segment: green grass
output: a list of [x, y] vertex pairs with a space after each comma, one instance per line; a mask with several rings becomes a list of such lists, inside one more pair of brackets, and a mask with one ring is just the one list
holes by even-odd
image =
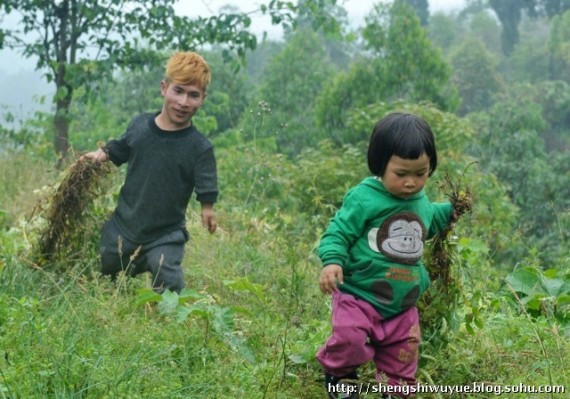
[[58, 176], [58, 172], [55, 169], [53, 163], [27, 155], [20, 153], [16, 154], [6, 153], [0, 153], [0, 180], [2, 189], [0, 191], [0, 228], [7, 227], [15, 223], [16, 219], [25, 215], [31, 212], [41, 196], [39, 192], [45, 186], [54, 183]]
[[[210, 310], [208, 316], [195, 311], [178, 322], [174, 313], [165, 312], [156, 304], [137, 305], [140, 290], [150, 286], [149, 275], [111, 282], [97, 273], [96, 245], [98, 217], [88, 223], [93, 239], [86, 240], [83, 252], [42, 268], [35, 266], [26, 247], [8, 251], [0, 266], [0, 398], [262, 398], [287, 398], [312, 399], [325, 397], [320, 367], [313, 355], [329, 334], [329, 299], [321, 294], [317, 285], [319, 266], [311, 254], [317, 236], [312, 230], [303, 235], [293, 235], [253, 207], [248, 214], [222, 201], [218, 206], [220, 230], [212, 237], [200, 225], [196, 204], [189, 209], [188, 220], [191, 237], [184, 262], [187, 286], [203, 296], [184, 305]], [[570, 359], [568, 338], [554, 319], [545, 317], [531, 321], [526, 314], [508, 306], [491, 292], [484, 297], [497, 302], [482, 314], [484, 325], [470, 335], [463, 326], [444, 335], [447, 345], [425, 333], [418, 377], [423, 383], [431, 379], [437, 385], [483, 382], [505, 385], [564, 385], [570, 388]], [[22, 231], [15, 228], [9, 236], [6, 230], [0, 233], [0, 243], [22, 240]], [[1, 178], [25, 182], [29, 191], [35, 184], [29, 181], [35, 171]], [[21, 190], [11, 189], [1, 197], [4, 205], [21, 197]], [[362, 377], [369, 380], [374, 374], [370, 364], [362, 368]], [[17, 214], [28, 212], [32, 203], [18, 205]], [[494, 393], [455, 397], [492, 398]], [[524, 393], [507, 397], [528, 398]], [[228, 281], [245, 283], [241, 287]]]

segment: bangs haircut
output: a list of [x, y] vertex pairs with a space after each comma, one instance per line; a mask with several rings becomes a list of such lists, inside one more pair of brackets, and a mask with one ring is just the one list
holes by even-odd
[[380, 177], [384, 175], [386, 167], [391, 157], [394, 155], [404, 159], [417, 159], [424, 153], [428, 156], [430, 163], [429, 177], [433, 174], [437, 166], [437, 156], [433, 132], [427, 122], [422, 118], [413, 114], [401, 113], [391, 113], [379, 121], [374, 128], [371, 137], [368, 150], [368, 167], [373, 174]]
[[205, 92], [208, 85], [211, 79], [211, 72], [209, 66], [202, 56], [194, 52], [176, 52], [171, 56], [166, 65], [165, 80], [168, 83], [172, 83], [186, 85], [195, 85], [200, 87]]

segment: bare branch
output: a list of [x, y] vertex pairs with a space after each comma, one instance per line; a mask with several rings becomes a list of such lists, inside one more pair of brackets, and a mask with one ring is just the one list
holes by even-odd
[[[105, 42], [106, 42], [112, 30], [112, 27], [116, 24], [117, 20], [119, 17], [119, 15], [116, 15], [111, 25], [107, 30], [105, 35], [99, 46], [99, 48], [97, 54], [94, 61], [98, 61]], [[120, 3], [119, 9], [122, 9], [125, 2], [124, 0]], [[107, 9], [107, 13], [109, 11], [110, 7]]]
[[[87, 17], [82, 25], [78, 25], [81, 26], [80, 31], [81, 33], [86, 32], [91, 28], [96, 26], [104, 20], [109, 12], [112, 8], [113, 7], [112, 3], [110, 3], [106, 10], [98, 15], [100, 16], [90, 21]], [[124, 0], [122, 4], [121, 2], [120, 8], [124, 7], [123, 6]]]
[[69, 64], [75, 64], [76, 60], [77, 42], [79, 35], [77, 31], [77, 15], [78, 11], [77, 4], [77, 0], [71, 0], [71, 24], [70, 45], [70, 49]]
[[[51, 23], [51, 20], [46, 12], [44, 12], [44, 21], [42, 25], [44, 33], [43, 36], [43, 46], [45, 61], [48, 66], [52, 71], [55, 78], [56, 73], [56, 69], [52, 64], [49, 49], [50, 49], [49, 40], [49, 29], [51, 26], [53, 31], [53, 27]], [[55, 29], [54, 32], [55, 34]], [[54, 39], [55, 41], [55, 36]]]

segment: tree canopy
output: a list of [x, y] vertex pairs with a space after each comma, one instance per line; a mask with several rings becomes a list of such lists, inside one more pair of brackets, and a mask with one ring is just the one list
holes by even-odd
[[532, 18], [545, 15], [550, 19], [557, 15], [561, 14], [570, 9], [570, 1], [566, 0], [488, 0], [491, 7], [501, 22], [502, 26], [501, 40], [503, 52], [507, 55], [511, 54], [515, 46], [519, 41], [519, 26], [523, 13], [526, 12]]
[[[224, 45], [223, 53], [226, 58], [234, 54], [241, 56], [256, 46], [256, 38], [248, 29], [252, 20], [246, 13], [228, 13], [206, 18], [190, 18], [178, 16], [173, 7], [177, 0], [48, 0], [4, 0], [0, 5], [0, 12], [8, 14], [14, 12], [21, 16], [18, 29], [0, 32], [0, 42], [19, 50], [26, 57], [37, 57], [37, 68], [43, 70], [48, 81], [54, 82], [57, 90], [55, 97], [56, 110], [54, 120], [56, 153], [63, 158], [69, 148], [69, 111], [75, 90], [83, 86], [90, 87], [104, 76], [110, 76], [117, 67], [133, 69], [161, 61], [161, 52], [176, 49], [183, 50], [196, 49], [199, 45], [220, 43]], [[292, 3], [272, 0], [267, 5], [261, 5], [261, 12], [270, 14], [274, 23], [292, 22], [292, 13], [295, 9]], [[307, 1], [311, 4], [320, 5], [321, 0]]]
[[324, 88], [315, 105], [315, 117], [319, 126], [327, 130], [341, 142], [350, 141], [355, 137], [350, 138], [350, 131], [346, 129], [346, 113], [350, 108], [362, 106], [379, 101], [393, 101], [401, 98], [413, 101], [431, 101], [446, 110], [455, 110], [458, 105], [458, 93], [449, 80], [451, 72], [439, 49], [432, 44], [414, 11], [405, 2], [398, 2], [390, 7], [377, 3], [366, 19], [366, 24], [362, 32], [362, 37], [366, 51], [350, 67], [348, 71], [338, 73], [332, 82]]

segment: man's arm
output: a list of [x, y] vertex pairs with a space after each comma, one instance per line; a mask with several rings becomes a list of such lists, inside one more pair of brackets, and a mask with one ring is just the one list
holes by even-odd
[[111, 139], [106, 144], [95, 151], [86, 154], [79, 158], [80, 161], [87, 159], [97, 162], [101, 162], [112, 161], [117, 167], [127, 162], [128, 162], [131, 150], [130, 145], [130, 137], [133, 133], [133, 129], [136, 129], [136, 126], [140, 126], [145, 123], [145, 114], [137, 116], [132, 120], [124, 133], [117, 139]]
[[95, 162], [105, 162], [109, 160], [107, 153], [101, 148], [99, 148], [99, 149], [95, 151], [89, 152], [82, 156], [79, 160], [82, 161], [86, 159], [89, 159]]
[[217, 227], [216, 215], [213, 208], [218, 195], [216, 163], [212, 147], [211, 146], [200, 154], [195, 164], [194, 173], [196, 200], [200, 202], [202, 209], [201, 214], [202, 224], [210, 233], [214, 233]]

